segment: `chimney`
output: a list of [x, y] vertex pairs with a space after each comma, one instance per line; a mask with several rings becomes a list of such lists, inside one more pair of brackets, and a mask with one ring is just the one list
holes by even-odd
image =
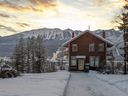
[[75, 33], [73, 31], [72, 33], [72, 38], [76, 37], [75, 36]]

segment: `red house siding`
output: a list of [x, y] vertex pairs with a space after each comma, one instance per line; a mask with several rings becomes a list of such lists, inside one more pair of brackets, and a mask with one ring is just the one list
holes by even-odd
[[[90, 64], [90, 59], [89, 61], [90, 56], [98, 56], [99, 58], [99, 66], [100, 68], [100, 64], [104, 61], [106, 61], [106, 48], [105, 46], [108, 45], [106, 42], [100, 39], [93, 35], [88, 32], [86, 32], [86, 33], [82, 35], [78, 38], [72, 41], [68, 44], [69, 52], [69, 69], [72, 70], [79, 70], [78, 68], [79, 64], [78, 66], [78, 62], [77, 60], [77, 64], [76, 66], [72, 66], [71, 63], [71, 56], [86, 56], [85, 60], [84, 58], [85, 62], [84, 60], [85, 64], [87, 63]], [[100, 46], [98, 45], [102, 43], [103, 44], [104, 44], [104, 50], [103, 52], [99, 52], [98, 49], [93, 52], [89, 52], [89, 44], [90, 44], [92, 43], [96, 46]], [[78, 48], [78, 51], [74, 52], [72, 50], [72, 44], [77, 44]], [[97, 47], [96, 47], [94, 48], [99, 48]]]

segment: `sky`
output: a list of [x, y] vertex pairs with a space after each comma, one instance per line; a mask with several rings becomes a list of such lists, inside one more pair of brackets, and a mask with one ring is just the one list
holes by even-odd
[[10, 35], [28, 30], [36, 29], [41, 28], [58, 28], [65, 29], [69, 28], [75, 30], [83, 30], [81, 31], [88, 29], [88, 26], [91, 26], [91, 30], [102, 29], [108, 29], [115, 28], [116, 25], [113, 22], [114, 18], [119, 14], [120, 14], [122, 6], [124, 6], [125, 3], [124, 0], [0, 0], [0, 36], [5, 36]]

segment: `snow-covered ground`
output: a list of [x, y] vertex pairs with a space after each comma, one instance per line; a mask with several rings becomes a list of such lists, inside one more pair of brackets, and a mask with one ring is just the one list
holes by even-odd
[[[128, 96], [128, 92], [123, 89], [128, 86], [128, 82], [127, 80], [128, 76], [120, 75], [102, 75], [95, 72], [90, 71], [90, 73], [78, 72], [73, 72], [71, 73], [71, 77], [67, 88], [65, 96]], [[113, 83], [108, 83], [111, 82]]]
[[117, 74], [119, 75], [115, 74], [117, 75], [112, 74], [106, 75], [108, 74], [99, 74], [95, 72], [90, 71], [92, 72], [88, 73], [91, 75], [89, 76], [95, 77], [100, 80], [109, 84], [109, 85], [113, 85], [114, 86], [120, 90], [128, 94], [128, 75], [121, 75]]
[[15, 78], [5, 79], [0, 79], [0, 96], [62, 96], [64, 91], [64, 89], [67, 83], [67, 81], [70, 75], [70, 73], [65, 71], [58, 71], [60, 72], [49, 73], [33, 74], [23, 74], [23, 76]]
[[[31, 74], [23, 74], [23, 76], [15, 78], [5, 79], [0, 79], [0, 96], [63, 96], [63, 92], [65, 96], [128, 96], [128, 75], [113, 75], [101, 74], [91, 71], [89, 72], [91, 73], [79, 72], [71, 72], [71, 77], [67, 87], [66, 86], [67, 82], [70, 76], [70, 73], [65, 71], [61, 71], [57, 72], [51, 73]], [[64, 90], [65, 88], [66, 87], [66, 91]]]

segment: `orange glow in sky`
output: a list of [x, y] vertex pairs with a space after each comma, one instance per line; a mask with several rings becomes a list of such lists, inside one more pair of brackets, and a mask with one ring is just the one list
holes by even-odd
[[86, 30], [90, 24], [92, 30], [99, 29], [108, 29], [113, 28], [116, 26], [112, 22], [115, 16], [116, 16], [119, 14], [122, 7], [125, 3], [124, 0], [0, 0], [0, 36], [4, 36], [13, 34], [27, 30], [29, 30], [47, 27], [48, 28], [59, 28], [63, 29], [70, 28], [74, 30]]

